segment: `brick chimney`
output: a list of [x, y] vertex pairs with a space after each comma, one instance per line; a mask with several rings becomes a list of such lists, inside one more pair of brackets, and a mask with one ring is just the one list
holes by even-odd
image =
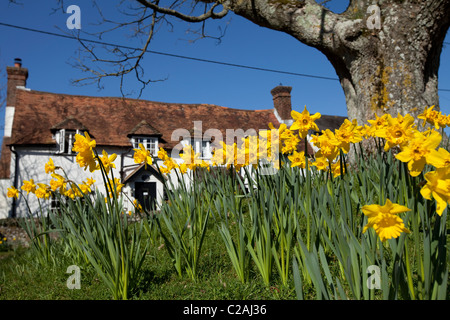
[[274, 107], [279, 118], [280, 122], [292, 120], [291, 115], [292, 106], [291, 105], [291, 94], [292, 87], [279, 85], [271, 90], [271, 93], [273, 97]]
[[7, 106], [15, 106], [15, 99], [16, 87], [20, 86], [21, 87], [26, 87], [26, 81], [28, 77], [28, 68], [22, 68], [22, 61], [19, 57], [14, 60], [14, 67], [7, 67]]

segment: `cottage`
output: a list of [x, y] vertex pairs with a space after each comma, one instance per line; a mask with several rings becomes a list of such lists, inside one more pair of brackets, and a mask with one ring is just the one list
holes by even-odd
[[[158, 204], [164, 199], [163, 180], [168, 178], [160, 175], [154, 166], [145, 167], [133, 162], [133, 149], [142, 143], [153, 155], [157, 154], [159, 148], [163, 148], [176, 159], [181, 160], [178, 155], [183, 145], [191, 144], [196, 152], [205, 160], [211, 157], [214, 143], [232, 130], [238, 138], [253, 130], [267, 129], [270, 122], [277, 128], [281, 123], [291, 124], [291, 87], [278, 86], [271, 91], [273, 98], [274, 108], [265, 110], [241, 110], [206, 104], [189, 104], [156, 102], [117, 97], [94, 97], [35, 91], [26, 87], [28, 69], [22, 67], [21, 60], [17, 58], [13, 67], [7, 67], [7, 102], [5, 116], [5, 127], [0, 160], [0, 218], [25, 216], [27, 210], [27, 206], [22, 196], [18, 200], [6, 198], [7, 188], [12, 185], [19, 189], [23, 181], [32, 179], [36, 182], [48, 183], [51, 178], [44, 170], [45, 164], [51, 157], [56, 165], [64, 168], [70, 179], [79, 182], [91, 177], [101, 185], [102, 178], [98, 172], [91, 173], [80, 168], [74, 159], [76, 155], [72, 150], [75, 134], [87, 132], [97, 143], [97, 150], [100, 154], [104, 150], [109, 154], [116, 154], [114, 177], [118, 177], [124, 185], [125, 207], [130, 211], [133, 199], [138, 199], [141, 203], [149, 199]], [[36, 212], [39, 207], [37, 200], [31, 194], [28, 199], [31, 211]], [[50, 199], [41, 204], [46, 208], [56, 208], [59, 204]]]

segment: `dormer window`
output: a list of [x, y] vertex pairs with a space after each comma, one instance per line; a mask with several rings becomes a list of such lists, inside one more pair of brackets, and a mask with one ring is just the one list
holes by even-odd
[[68, 154], [70, 155], [75, 153], [72, 151], [73, 145], [75, 141], [75, 134], [80, 134], [80, 130], [75, 130], [61, 129], [56, 133], [57, 149], [57, 153], [62, 154]]
[[200, 153], [200, 158], [203, 159], [210, 159], [212, 155], [211, 152], [211, 145], [210, 141], [206, 140], [195, 139], [191, 139], [190, 144], [191, 144], [193, 148], [195, 153]]
[[158, 138], [156, 137], [142, 137], [136, 136], [132, 138], [133, 149], [134, 148], [138, 149], [139, 148], [139, 144], [143, 144], [143, 145], [146, 149], [150, 151], [150, 152], [153, 156], [157, 156], [158, 150]]
[[68, 116], [67, 118], [53, 126], [51, 130], [53, 134], [53, 138], [55, 139], [57, 147], [56, 154], [64, 154], [71, 155], [75, 154], [73, 150], [72, 151], [75, 140], [75, 134], [82, 134], [88, 130], [81, 122], [72, 116]]

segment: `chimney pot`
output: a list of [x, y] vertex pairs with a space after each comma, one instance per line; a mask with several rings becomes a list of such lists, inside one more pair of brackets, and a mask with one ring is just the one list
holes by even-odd
[[15, 58], [14, 62], [14, 66], [18, 68], [21, 68], [22, 64], [22, 59], [20, 58]]

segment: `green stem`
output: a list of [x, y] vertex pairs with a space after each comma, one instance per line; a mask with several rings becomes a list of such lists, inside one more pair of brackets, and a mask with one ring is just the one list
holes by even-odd
[[408, 249], [407, 243], [407, 239], [405, 239], [404, 250], [405, 248], [405, 262], [407, 274], [408, 285], [410, 290], [411, 297], [414, 301], [416, 299], [415, 296], [415, 294], [413, 282], [411, 273], [411, 269], [410, 265]]
[[310, 224], [311, 204], [311, 174], [309, 168], [307, 148], [308, 144], [307, 141], [307, 137], [305, 137], [305, 159], [306, 181], [306, 206], [307, 230], [307, 246], [308, 252], [310, 249]]

